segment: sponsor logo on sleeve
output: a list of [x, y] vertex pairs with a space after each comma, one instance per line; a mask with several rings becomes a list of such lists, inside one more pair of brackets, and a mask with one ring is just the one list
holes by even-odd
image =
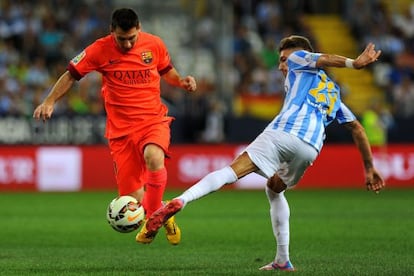
[[76, 65], [77, 64], [86, 56], [86, 52], [84, 51], [83, 51], [80, 53], [72, 59], [72, 63]]

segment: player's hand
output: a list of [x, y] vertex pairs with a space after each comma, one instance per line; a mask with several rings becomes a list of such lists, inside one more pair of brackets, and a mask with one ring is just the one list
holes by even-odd
[[384, 180], [380, 174], [377, 170], [373, 168], [366, 174], [366, 182], [367, 190], [369, 191], [373, 191], [378, 194], [385, 186], [386, 185]]
[[188, 76], [184, 78], [183, 78], [180, 83], [181, 87], [186, 90], [190, 92], [192, 92], [196, 91], [197, 87], [196, 82], [193, 76]]
[[360, 69], [368, 65], [369, 64], [374, 62], [378, 60], [378, 58], [381, 54], [381, 50], [375, 50], [375, 44], [371, 43], [369, 43], [366, 47], [364, 51], [354, 60], [353, 65], [355, 69]]
[[50, 119], [54, 110], [54, 104], [51, 104], [44, 102], [35, 108], [33, 115], [33, 118], [37, 120], [41, 119], [45, 122], [46, 120]]

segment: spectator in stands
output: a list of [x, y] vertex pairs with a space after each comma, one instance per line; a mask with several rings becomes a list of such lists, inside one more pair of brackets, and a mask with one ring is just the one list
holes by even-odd
[[46, 59], [46, 64], [50, 64], [61, 58], [62, 53], [61, 50], [64, 44], [65, 34], [59, 28], [56, 20], [52, 14], [48, 17], [43, 19], [43, 28], [39, 35], [39, 41], [40, 45], [44, 51]]
[[221, 100], [211, 96], [209, 103], [207, 112], [205, 120], [205, 127], [201, 133], [200, 142], [209, 143], [221, 143], [225, 141], [225, 118], [226, 108]]
[[271, 37], [265, 37], [264, 40], [264, 45], [261, 50], [260, 53], [260, 60], [267, 70], [271, 70], [277, 68], [279, 60], [279, 54], [277, 50], [277, 42]]
[[414, 38], [414, 3], [412, 3], [409, 8], [401, 13], [396, 14], [393, 18], [393, 24], [397, 29], [401, 31], [402, 34], [405, 38], [410, 39]]
[[394, 121], [393, 117], [389, 111], [383, 107], [382, 101], [378, 99], [373, 99], [371, 103], [369, 108], [363, 112], [361, 122], [366, 132], [368, 140], [372, 146], [380, 148], [384, 150], [388, 142], [388, 131], [393, 127]]
[[36, 57], [35, 57], [32, 63], [30, 63], [23, 79], [24, 83], [29, 86], [46, 86], [49, 84], [50, 78], [49, 71], [46, 65], [46, 61], [43, 57], [39, 56], [38, 56]]
[[393, 102], [393, 112], [396, 117], [407, 118], [414, 118], [414, 82], [409, 74], [403, 75], [402, 82], [394, 86], [392, 90]]

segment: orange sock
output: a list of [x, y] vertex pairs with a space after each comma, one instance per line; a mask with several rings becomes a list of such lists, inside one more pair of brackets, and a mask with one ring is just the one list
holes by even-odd
[[162, 206], [162, 201], [167, 181], [167, 171], [165, 167], [157, 171], [147, 171], [146, 176], [147, 181], [145, 183], [145, 192], [144, 197], [142, 201], [143, 206], [146, 211], [146, 217], [148, 217], [155, 211]]

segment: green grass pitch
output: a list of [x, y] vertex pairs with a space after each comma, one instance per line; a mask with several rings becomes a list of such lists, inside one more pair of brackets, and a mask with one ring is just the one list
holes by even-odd
[[[144, 245], [135, 243], [135, 233], [121, 234], [111, 229], [105, 218], [107, 204], [115, 196], [114, 192], [55, 193], [0, 193], [1, 216], [0, 229], [0, 275], [260, 275], [286, 272], [257, 271], [259, 267], [271, 261], [275, 253], [275, 242], [271, 230], [267, 200], [263, 191], [238, 191], [222, 190], [190, 204], [176, 217], [182, 231], [182, 243], [177, 246], [169, 245], [162, 229], [152, 244]], [[297, 270], [296, 275], [414, 275], [414, 189], [387, 189], [378, 195], [362, 190], [293, 190], [286, 193], [291, 209], [291, 260]], [[168, 191], [166, 197], [178, 195], [180, 191]]]

